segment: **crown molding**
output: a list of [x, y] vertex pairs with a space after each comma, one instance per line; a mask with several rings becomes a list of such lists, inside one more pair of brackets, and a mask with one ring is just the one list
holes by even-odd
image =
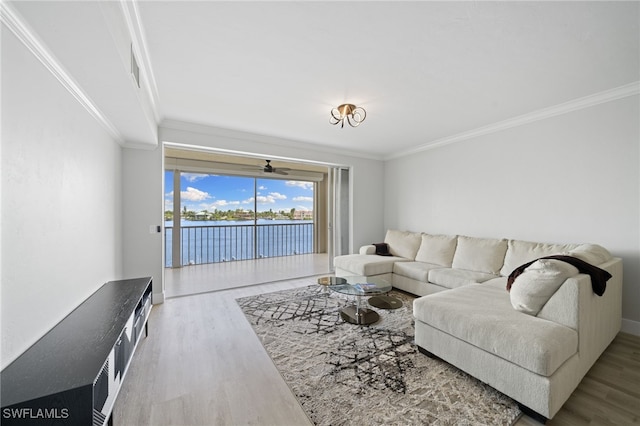
[[631, 96], [640, 94], [640, 80], [626, 85], [625, 85], [584, 97], [546, 108], [540, 109], [536, 111], [475, 129], [470, 131], [461, 133], [429, 142], [408, 150], [402, 151], [385, 157], [385, 161], [406, 156], [485, 135], [490, 134], [568, 113]]
[[[329, 147], [312, 143], [261, 134], [251, 133], [243, 131], [175, 120], [170, 119], [166, 119], [161, 122], [159, 127], [161, 131], [160, 142], [188, 145], [190, 144], [183, 141], [168, 140], [163, 134], [163, 130], [171, 130], [183, 133], [190, 133], [204, 135], [210, 137], [247, 142], [265, 144], [288, 148], [303, 149], [307, 151], [313, 151], [337, 155], [344, 157], [351, 157], [371, 160], [382, 161], [383, 157], [367, 153], [359, 152]], [[248, 152], [228, 150], [227, 153], [234, 154], [245, 154], [253, 156], [264, 156], [266, 153]], [[300, 161], [298, 158], [278, 157], [284, 160]], [[272, 155], [271, 158], [277, 158]]]
[[123, 146], [125, 142], [123, 136], [104, 114], [100, 110], [73, 78], [59, 62], [42, 41], [38, 38], [33, 30], [26, 24], [21, 16], [10, 6], [6, 3], [0, 1], [0, 20], [20, 41], [45, 67], [62, 85], [98, 122], [111, 136], [116, 142]]
[[152, 69], [149, 51], [145, 33], [141, 18], [139, 13], [138, 0], [119, 0], [131, 39], [133, 49], [136, 55], [139, 64], [142, 83], [146, 88], [156, 124], [160, 122], [159, 110], [158, 105], [159, 93], [155, 76]]

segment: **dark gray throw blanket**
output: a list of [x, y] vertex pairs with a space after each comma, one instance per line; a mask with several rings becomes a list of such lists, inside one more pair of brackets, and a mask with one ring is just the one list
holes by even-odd
[[612, 277], [610, 273], [604, 270], [575, 257], [563, 255], [552, 255], [550, 256], [545, 256], [522, 265], [517, 268], [509, 275], [507, 283], [507, 290], [510, 291], [511, 287], [518, 276], [523, 273], [526, 268], [536, 261], [542, 259], [553, 259], [566, 262], [574, 266], [582, 273], [590, 274], [593, 292], [599, 296], [604, 294], [606, 287], [606, 281]]

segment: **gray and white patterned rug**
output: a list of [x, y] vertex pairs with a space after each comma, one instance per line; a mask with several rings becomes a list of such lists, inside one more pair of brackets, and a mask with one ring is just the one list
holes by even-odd
[[321, 286], [313, 286], [242, 298], [237, 301], [274, 363], [312, 421], [318, 425], [344, 425], [348, 424], [371, 425], [391, 424], [470, 425], [511, 425], [521, 414], [517, 404], [511, 399], [454, 367], [440, 360], [430, 358], [419, 352], [413, 342], [414, 333], [411, 296], [394, 290], [390, 294], [403, 300], [403, 307], [395, 310], [378, 310], [381, 320], [369, 326], [359, 326], [344, 322], [340, 317], [340, 308], [350, 303], [345, 296], [331, 292], [324, 292]]

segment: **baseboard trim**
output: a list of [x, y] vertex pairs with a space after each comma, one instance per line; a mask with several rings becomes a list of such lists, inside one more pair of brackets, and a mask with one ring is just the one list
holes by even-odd
[[640, 322], [626, 319], [622, 318], [622, 324], [621, 331], [630, 334], [637, 336], [640, 336]]
[[165, 295], [164, 291], [158, 293], [154, 292], [152, 294], [152, 303], [155, 304], [159, 304], [164, 303], [165, 299]]

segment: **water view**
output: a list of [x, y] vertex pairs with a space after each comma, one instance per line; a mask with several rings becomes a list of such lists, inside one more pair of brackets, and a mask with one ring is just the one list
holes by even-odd
[[[233, 261], [313, 253], [314, 182], [184, 172], [167, 170], [165, 174], [165, 266], [172, 267], [172, 251], [178, 249], [174, 248], [173, 217], [179, 211], [181, 224], [180, 247], [180, 259], [175, 261], [183, 265]], [[174, 188], [174, 173], [179, 173], [180, 187]], [[179, 189], [179, 204], [174, 212], [174, 203]]]
[[[313, 220], [278, 220], [258, 219], [255, 226], [252, 220], [238, 221], [223, 220], [219, 221], [199, 221], [181, 220], [181, 265], [187, 265], [254, 259], [266, 257], [271, 257], [313, 253]], [[173, 227], [173, 222], [168, 220], [165, 224], [165, 267], [172, 267]]]

